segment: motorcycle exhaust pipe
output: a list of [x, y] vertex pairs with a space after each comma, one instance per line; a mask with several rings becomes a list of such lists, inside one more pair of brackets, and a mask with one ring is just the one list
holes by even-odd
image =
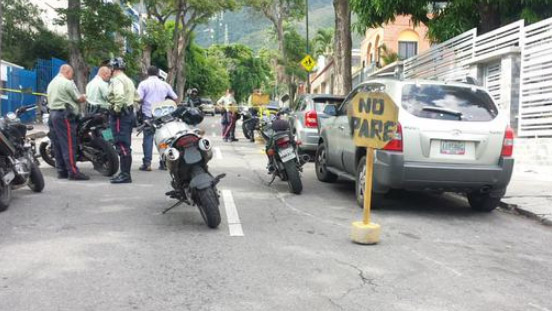
[[168, 148], [164, 153], [165, 164], [166, 164], [168, 170], [172, 171], [175, 165], [175, 163], [180, 157], [180, 152], [175, 148]]

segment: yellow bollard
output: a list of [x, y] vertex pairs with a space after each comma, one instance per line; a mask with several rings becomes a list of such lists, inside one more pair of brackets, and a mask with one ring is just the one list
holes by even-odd
[[359, 222], [353, 222], [351, 235], [352, 241], [359, 244], [370, 245], [377, 244], [380, 240], [380, 225], [371, 222], [371, 211], [372, 189], [373, 176], [374, 154], [374, 148], [367, 148], [366, 161], [365, 187], [364, 192], [364, 198], [363, 221]]

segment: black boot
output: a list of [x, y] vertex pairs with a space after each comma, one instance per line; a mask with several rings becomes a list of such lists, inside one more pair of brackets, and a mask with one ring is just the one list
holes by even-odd
[[119, 175], [109, 181], [114, 184], [127, 183], [131, 183], [132, 181], [130, 173], [131, 164], [133, 159], [129, 156], [122, 156], [120, 159], [120, 167], [121, 171]]
[[119, 175], [109, 181], [113, 184], [132, 183], [132, 180], [130, 174], [121, 172]]

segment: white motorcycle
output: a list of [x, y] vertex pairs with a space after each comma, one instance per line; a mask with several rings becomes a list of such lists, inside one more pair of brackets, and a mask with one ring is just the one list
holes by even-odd
[[179, 201], [177, 203], [163, 211], [163, 214], [183, 203], [197, 206], [207, 226], [211, 228], [217, 228], [221, 222], [219, 194], [216, 186], [225, 174], [215, 177], [210, 174], [207, 164], [212, 158], [211, 142], [202, 136], [202, 131], [194, 126], [202, 122], [203, 116], [197, 108], [178, 107], [174, 101], [168, 100], [153, 106], [153, 120], [145, 122], [138, 130], [139, 135], [144, 130], [154, 131], [154, 143], [172, 178], [171, 184], [174, 189], [165, 194]]

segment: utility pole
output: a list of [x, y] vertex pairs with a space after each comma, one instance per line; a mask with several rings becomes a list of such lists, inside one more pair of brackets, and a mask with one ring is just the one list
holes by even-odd
[[[309, 47], [309, 0], [305, 0], [306, 2], [306, 50], [308, 56], [310, 52]], [[311, 94], [310, 70], [307, 73], [307, 93]]]

